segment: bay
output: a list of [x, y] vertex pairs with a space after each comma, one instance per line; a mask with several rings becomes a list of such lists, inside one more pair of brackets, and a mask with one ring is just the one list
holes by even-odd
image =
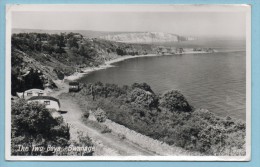
[[119, 62], [113, 64], [113, 67], [93, 72], [78, 80], [81, 82], [90, 83], [96, 82], [111, 83], [122, 85], [130, 85], [136, 82], [138, 83], [145, 82], [150, 85], [154, 92], [161, 94], [169, 90], [179, 90], [195, 108], [202, 108], [207, 109], [219, 116], [225, 117], [230, 116], [239, 119], [246, 120], [246, 51], [231, 51], [229, 52], [223, 52], [204, 54], [194, 54], [174, 55], [150, 57], [140, 57]]

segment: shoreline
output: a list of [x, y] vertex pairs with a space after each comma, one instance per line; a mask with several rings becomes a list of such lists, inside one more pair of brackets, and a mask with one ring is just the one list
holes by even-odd
[[131, 56], [133, 55], [119, 56], [117, 58], [106, 61], [105, 62], [104, 64], [100, 65], [97, 67], [87, 67], [82, 70], [84, 72], [76, 72], [71, 75], [67, 76], [65, 76], [64, 80], [73, 81], [77, 80], [90, 73], [96, 71], [108, 68], [113, 66], [112, 64], [123, 61], [129, 59], [141, 57], [152, 57], [172, 55], [177, 55], [194, 54], [209, 54], [213, 53], [230, 52], [235, 52], [233, 51], [222, 51], [214, 50], [214, 52], [198, 51], [188, 51], [181, 53], [174, 53], [156, 54], [139, 55]]
[[152, 57], [159, 56], [163, 56], [165, 55], [155, 54], [148, 54], [146, 55], [140, 55], [132, 56], [130, 55], [118, 57], [114, 59], [107, 61], [105, 61], [105, 63], [97, 67], [88, 67], [84, 68], [82, 73], [78, 72], [76, 72], [73, 74], [69, 76], [67, 76], [63, 79], [65, 80], [74, 81], [81, 78], [86, 75], [92, 72], [104, 69], [111, 67], [113, 67], [113, 65], [112, 64], [123, 61], [129, 59], [141, 57]]
[[193, 54], [200, 54], [211, 53], [209, 52], [184, 52], [186, 53], [177, 54], [179, 53], [174, 53], [156, 54], [139, 55], [131, 56], [133, 55], [119, 56], [117, 58], [109, 60], [110, 61], [105, 61], [105, 63], [97, 67], [88, 67], [84, 68], [82, 73], [78, 72], [76, 72], [73, 74], [65, 77], [64, 80], [73, 81], [77, 80], [90, 73], [96, 71], [108, 68], [113, 66], [112, 64], [123, 61], [129, 59], [131, 59], [141, 57], [155, 57], [171, 55], [176, 55]]

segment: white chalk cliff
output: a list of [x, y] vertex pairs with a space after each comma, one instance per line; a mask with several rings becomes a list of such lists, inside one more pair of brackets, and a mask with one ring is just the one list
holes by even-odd
[[189, 40], [187, 39], [179, 36], [175, 34], [159, 32], [135, 32], [133, 33], [125, 33], [110, 35], [100, 36], [99, 38], [111, 41], [121, 42], [128, 43], [150, 43], [167, 42], [177, 42], [181, 40]]

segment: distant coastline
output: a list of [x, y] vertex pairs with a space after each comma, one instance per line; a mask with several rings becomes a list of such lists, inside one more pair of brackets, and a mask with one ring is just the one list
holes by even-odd
[[215, 50], [213, 51], [215, 52], [197, 51], [186, 51], [182, 53], [173, 53], [155, 54], [138, 55], [132, 56], [133, 55], [122, 56], [118, 56], [117, 58], [109, 60], [110, 61], [105, 61], [105, 63], [97, 67], [87, 67], [82, 69], [82, 72], [76, 72], [73, 74], [65, 77], [64, 79], [66, 80], [73, 81], [77, 80], [90, 73], [96, 71], [108, 68], [113, 66], [112, 64], [134, 58], [143, 57], [155, 57], [159, 56], [174, 55], [192, 54], [208, 54], [216, 52], [220, 52]]
[[83, 69], [82, 68], [82, 72], [76, 72], [73, 74], [69, 76], [67, 76], [63, 79], [68, 80], [70, 80], [71, 81], [79, 79], [85, 75], [91, 73], [91, 72], [100, 70], [105, 69], [110, 67], [114, 67], [113, 66], [112, 64], [129, 59], [140, 57], [151, 57], [158, 56], [162, 56], [164, 55], [154, 54], [148, 54], [146, 55], [142, 55], [130, 56], [132, 55], [118, 57], [114, 59], [108, 60], [110, 61], [105, 61], [105, 63], [104, 64], [97, 67], [87, 67]]
[[236, 52], [240, 52], [245, 50], [226, 50], [228, 51], [222, 50], [218, 50], [214, 49], [214, 52], [200, 51], [194, 51], [186, 50], [185, 52], [181, 53], [173, 53], [155, 54], [137, 55], [134, 56], [130, 55], [124, 56], [118, 56], [117, 58], [106, 61], [105, 62], [104, 64], [96, 67], [87, 67], [82, 69], [82, 72], [76, 72], [71, 75], [65, 77], [64, 79], [66, 80], [73, 81], [77, 80], [90, 73], [96, 71], [104, 69], [111, 67], [113, 67], [113, 64], [119, 62], [124, 61], [128, 59], [130, 59], [142, 57], [152, 57], [172, 55], [174, 56], [175, 55], [194, 54], [204, 54], [217, 53]]

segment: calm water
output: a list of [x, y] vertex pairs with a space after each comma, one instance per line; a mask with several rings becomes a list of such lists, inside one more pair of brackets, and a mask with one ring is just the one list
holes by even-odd
[[166, 91], [174, 89], [179, 90], [183, 93], [190, 103], [197, 108], [204, 108], [209, 110], [220, 116], [230, 116], [245, 120], [246, 82], [246, 53], [242, 51], [238, 52], [230, 52], [206, 54], [194, 54], [175, 56], [145, 57], [131, 59], [121, 62], [115, 63], [114, 67], [98, 71], [93, 72], [79, 80], [83, 82], [93, 82], [100, 81], [104, 83], [113, 83], [121, 85], [130, 85], [135, 82], [145, 82], [149, 84], [156, 93], [163, 93]]

